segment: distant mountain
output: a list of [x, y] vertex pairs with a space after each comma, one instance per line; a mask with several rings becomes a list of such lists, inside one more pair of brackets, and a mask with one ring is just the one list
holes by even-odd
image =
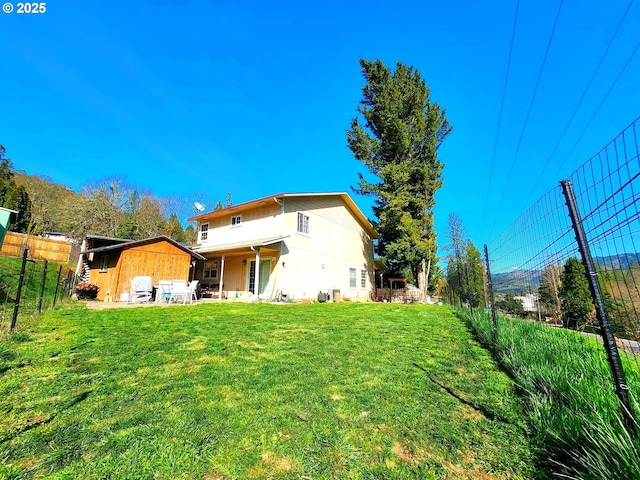
[[503, 294], [509, 292], [517, 294], [523, 294], [536, 292], [540, 283], [540, 280], [542, 276], [542, 270], [514, 270], [514, 271], [503, 273], [492, 274], [492, 282], [496, 293]]
[[616, 255], [603, 257], [594, 257], [594, 263], [600, 267], [607, 270], [627, 269], [640, 264], [640, 253], [624, 253]]
[[[510, 272], [492, 274], [492, 280], [494, 288], [497, 293], [503, 294], [509, 292], [517, 294], [523, 294], [536, 292], [540, 284], [542, 276], [543, 270], [515, 270]], [[622, 254], [603, 257], [593, 257], [594, 263], [599, 267], [604, 270], [612, 271], [637, 267], [640, 265], [640, 253], [622, 253]]]

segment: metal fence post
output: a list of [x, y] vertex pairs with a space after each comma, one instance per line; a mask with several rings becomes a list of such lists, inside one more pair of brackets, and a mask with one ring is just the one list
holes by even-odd
[[58, 275], [55, 292], [54, 295], [52, 307], [55, 307], [56, 302], [60, 284], [60, 281], [62, 269], [62, 265], [60, 265], [58, 271]]
[[488, 283], [488, 287], [491, 305], [492, 317], [493, 326], [492, 327], [492, 332], [493, 340], [494, 344], [497, 344], [497, 339], [498, 334], [496, 313], [494, 292], [492, 283], [492, 279], [491, 275], [489, 258], [487, 245], [485, 243], [484, 248], [485, 258], [487, 273]]
[[41, 314], [42, 310], [42, 305], [44, 294], [45, 289], [47, 272], [48, 262], [47, 260], [44, 260], [43, 272], [38, 302], [38, 314]]
[[13, 333], [15, 329], [17, 322], [18, 313], [19, 313], [20, 302], [26, 267], [28, 253], [28, 249], [24, 248], [22, 255], [22, 261], [20, 273], [17, 290], [12, 320], [10, 328], [10, 332]]
[[616, 393], [622, 403], [624, 416], [633, 426], [634, 420], [632, 414], [629, 391], [614, 335], [613, 336], [610, 320], [604, 302], [595, 267], [581, 219], [572, 183], [567, 180], [560, 182], [566, 199], [569, 212], [581, 255], [595, 307], [602, 334], [604, 345], [614, 381]]
[[71, 297], [73, 289], [72, 280], [72, 274], [71, 270], [68, 270], [65, 282], [66, 292], [66, 298]]

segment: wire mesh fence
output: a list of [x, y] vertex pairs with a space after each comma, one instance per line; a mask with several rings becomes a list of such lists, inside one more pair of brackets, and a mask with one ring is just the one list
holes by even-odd
[[555, 465], [566, 465], [562, 472], [570, 478], [639, 478], [640, 466], [632, 452], [637, 451], [640, 414], [640, 257], [639, 245], [640, 219], [639, 211], [640, 159], [637, 119], [600, 151], [554, 188], [546, 193], [485, 248], [488, 279], [494, 298], [491, 307], [501, 315], [472, 315], [475, 329], [494, 349], [530, 400], [530, 415], [545, 445], [553, 445]]
[[44, 260], [37, 260], [29, 257], [29, 250], [25, 249], [21, 258], [7, 257], [0, 257], [0, 339], [5, 338], [14, 331], [28, 318], [39, 314], [70, 298], [75, 284], [75, 272], [67, 266], [58, 264]]
[[[564, 338], [581, 346], [580, 356], [586, 357], [584, 349], [598, 362], [602, 363], [602, 353], [596, 340], [601, 339], [602, 331], [587, 280], [579, 247], [570, 217], [565, 194], [559, 185], [547, 193], [517, 219], [488, 246], [493, 285], [496, 296], [496, 307], [504, 313], [536, 320], [547, 326], [567, 329], [575, 333]], [[640, 367], [640, 252], [638, 245], [640, 228], [639, 201], [640, 159], [636, 120], [598, 153], [577, 169], [566, 181], [573, 186], [580, 220], [596, 270], [599, 285], [618, 348], [625, 360], [634, 386], [640, 387], [636, 374]]]

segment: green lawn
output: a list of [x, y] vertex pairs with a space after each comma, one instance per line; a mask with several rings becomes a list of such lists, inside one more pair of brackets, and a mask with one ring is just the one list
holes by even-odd
[[281, 305], [218, 304], [97, 311], [88, 311], [74, 303], [50, 312], [0, 345], [0, 478], [234, 479], [239, 478], [430, 479], [537, 478], [526, 428], [511, 382], [473, 338], [466, 326], [445, 307], [347, 303], [339, 304]]

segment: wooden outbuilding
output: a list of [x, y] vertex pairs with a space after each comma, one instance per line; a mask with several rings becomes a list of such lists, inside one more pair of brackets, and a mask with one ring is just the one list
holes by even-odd
[[105, 296], [109, 295], [115, 300], [119, 299], [122, 293], [130, 291], [130, 281], [136, 276], [150, 276], [155, 286], [161, 280], [191, 280], [195, 269], [196, 261], [206, 260], [203, 256], [178, 243], [166, 236], [159, 236], [141, 240], [124, 242], [85, 250], [81, 252], [82, 260], [89, 268], [88, 282], [99, 287], [98, 300], [104, 300]]

